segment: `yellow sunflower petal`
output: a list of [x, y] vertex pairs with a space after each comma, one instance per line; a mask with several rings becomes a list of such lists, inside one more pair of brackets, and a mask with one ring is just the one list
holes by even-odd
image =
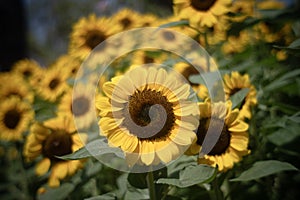
[[37, 165], [35, 170], [36, 174], [40, 176], [43, 175], [48, 172], [48, 171], [50, 167], [51, 162], [49, 158], [44, 158], [44, 159], [40, 161]]
[[228, 128], [229, 131], [234, 132], [244, 132], [248, 130], [248, 124], [242, 121], [238, 121], [240, 122]]
[[154, 144], [151, 142], [146, 141], [142, 141], [141, 144], [141, 161], [147, 165], [153, 164], [151, 163], [153, 162], [155, 155], [154, 148]]
[[52, 176], [53, 176], [60, 180], [65, 178], [67, 176], [68, 172], [68, 161], [63, 161], [65, 162], [61, 162], [56, 164], [52, 167]]

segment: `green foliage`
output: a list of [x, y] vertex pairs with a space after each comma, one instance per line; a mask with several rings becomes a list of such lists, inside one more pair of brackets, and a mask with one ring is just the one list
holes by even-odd
[[297, 168], [290, 164], [285, 162], [282, 162], [274, 160], [269, 160], [265, 161], [261, 161], [255, 162], [251, 168], [245, 171], [238, 177], [230, 180], [231, 181], [248, 181], [258, 179], [263, 177], [268, 176], [272, 174], [278, 173], [282, 171], [293, 170], [298, 170]]

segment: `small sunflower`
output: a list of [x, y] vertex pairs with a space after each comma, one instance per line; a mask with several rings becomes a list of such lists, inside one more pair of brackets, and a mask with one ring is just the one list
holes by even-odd
[[131, 61], [132, 66], [133, 65], [140, 65], [154, 63], [161, 64], [167, 58], [165, 52], [159, 51], [152, 50], [154, 51], [148, 50], [137, 50], [131, 53], [132, 56]]
[[58, 112], [60, 113], [68, 114], [76, 119], [76, 125], [78, 129], [89, 127], [93, 121], [94, 117], [94, 112], [91, 112], [95, 109], [92, 106], [92, 102], [93, 100], [92, 95], [94, 91], [92, 86], [88, 85], [78, 84], [76, 88], [74, 91], [70, 89], [65, 93], [60, 102], [58, 108]]
[[48, 68], [47, 68], [42, 78], [39, 83], [40, 83], [37, 87], [37, 93], [43, 98], [47, 100], [52, 102], [56, 101], [59, 96], [66, 90], [68, 86], [66, 82], [68, 76], [69, 75], [63, 72], [65, 71], [58, 66], [52, 66]]
[[235, 22], [241, 22], [245, 20], [246, 18], [254, 15], [255, 1], [253, 0], [235, 0], [237, 1], [233, 1], [232, 6], [231, 5], [230, 11], [235, 14], [237, 15], [229, 19], [232, 21]]
[[143, 22], [142, 20], [143, 16], [135, 11], [128, 8], [123, 8], [117, 12], [112, 16], [112, 20], [114, 24], [119, 24], [117, 25], [121, 26], [123, 31], [126, 30], [143, 26]]
[[229, 7], [227, 7], [231, 4], [232, 0], [207, 0], [203, 1], [199, 0], [173, 0], [174, 8], [173, 6], [175, 15], [177, 15], [182, 19], [188, 19], [191, 25], [192, 26], [198, 28], [206, 26], [207, 27], [211, 27], [218, 22], [218, 17], [223, 15], [229, 12]]
[[36, 159], [40, 156], [42, 156], [42, 160], [39, 161], [36, 166], [35, 171], [37, 175], [41, 176], [47, 173], [51, 169], [50, 175], [48, 181], [49, 187], [58, 187], [60, 184], [60, 180], [64, 179], [65, 177], [73, 175], [77, 170], [83, 166], [83, 160], [72, 160], [68, 161], [62, 160], [56, 157], [66, 155], [76, 151], [83, 146], [83, 141], [85, 142], [87, 138], [85, 134], [79, 134], [77, 133], [72, 119], [66, 116], [61, 115], [56, 118], [51, 119], [42, 123], [36, 123], [31, 126], [29, 135], [27, 137], [26, 142], [24, 146], [24, 150], [23, 154], [27, 161], [32, 161]]
[[14, 96], [19, 98], [23, 101], [25, 101], [32, 104], [34, 97], [33, 91], [30, 88], [29, 84], [25, 81], [21, 75], [16, 73], [10, 72], [8, 73], [6, 73], [1, 76], [0, 77], [1, 82], [0, 87], [0, 99], [2, 99], [9, 98]]
[[230, 35], [228, 36], [226, 41], [223, 44], [221, 50], [222, 50], [224, 54], [229, 54], [239, 53], [243, 51], [250, 43], [251, 39], [250, 34], [248, 31], [249, 30], [241, 30], [238, 35]]
[[224, 86], [225, 94], [227, 99], [234, 94], [240, 90], [244, 88], [248, 88], [250, 89], [247, 95], [244, 100], [241, 104], [240, 108], [240, 117], [242, 118], [246, 117], [247, 119], [251, 118], [251, 107], [257, 104], [256, 91], [255, 87], [251, 84], [250, 79], [248, 74], [242, 75], [237, 72], [231, 72], [231, 74], [230, 75], [226, 74], [224, 76]]
[[73, 57], [69, 55], [62, 55], [64, 56], [60, 56], [52, 66], [56, 66], [64, 71], [62, 72], [65, 73], [66, 73], [68, 78], [75, 78], [76, 75], [79, 68], [80, 68], [81, 64], [80, 60]]
[[[73, 26], [73, 30], [71, 34], [71, 39], [69, 49], [69, 53], [73, 56], [77, 57], [83, 61], [93, 49], [102, 42], [112, 35], [122, 30], [120, 25], [114, 24], [112, 20], [105, 17], [98, 18], [96, 15], [91, 15], [86, 18], [82, 18]], [[101, 49], [98, 48], [97, 50], [102, 53], [109, 53], [112, 48], [113, 47], [104, 45]]]
[[122, 76], [114, 77], [111, 82], [106, 82], [103, 87], [104, 92], [107, 97], [98, 97], [95, 102], [101, 118], [99, 122], [101, 133], [108, 138], [109, 144], [115, 147], [120, 147], [125, 153], [127, 161], [130, 167], [136, 164], [149, 166], [161, 163], [167, 163], [179, 157], [184, 152], [183, 148], [187, 148], [196, 138], [194, 131], [198, 125], [198, 111], [196, 103], [189, 101], [190, 90], [190, 86], [182, 82], [171, 74], [169, 74], [163, 69], [159, 69], [152, 67], [139, 67], [129, 71]]
[[23, 59], [15, 63], [12, 67], [12, 72], [18, 74], [22, 75], [23, 78], [26, 79], [26, 80], [31, 78], [32, 77], [41, 70], [41, 66], [34, 60], [30, 59]]
[[28, 126], [33, 119], [34, 115], [34, 113], [30, 105], [30, 104], [23, 102], [18, 98], [14, 97], [11, 97], [11, 98], [3, 100], [0, 105], [0, 139], [3, 140], [14, 141], [23, 139], [23, 135], [22, 134], [27, 130]]
[[[247, 130], [249, 125], [238, 118], [239, 113], [239, 109], [231, 110], [232, 105], [230, 101], [225, 102], [227, 103], [220, 102], [211, 104], [208, 100], [203, 103], [198, 103], [200, 112], [200, 119], [199, 126], [197, 132], [197, 141], [188, 149], [187, 154], [197, 154], [200, 150], [206, 136], [208, 129], [213, 130], [218, 130], [223, 127], [220, 135], [218, 140], [210, 152], [202, 157], [198, 157], [198, 164], [206, 164], [216, 167], [214, 166], [218, 165], [218, 171], [225, 171], [232, 168], [235, 163], [239, 162], [242, 158], [242, 156], [249, 154], [248, 145], [249, 140]], [[212, 130], [211, 133], [215, 133]]]

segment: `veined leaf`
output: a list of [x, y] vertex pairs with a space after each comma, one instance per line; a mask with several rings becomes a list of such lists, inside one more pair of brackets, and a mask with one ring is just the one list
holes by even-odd
[[248, 88], [244, 88], [240, 90], [231, 96], [230, 95], [230, 99], [232, 103], [232, 109], [236, 108], [236, 106], [237, 108], [239, 104], [240, 105], [245, 98], [249, 92], [250, 89]]
[[238, 177], [230, 180], [231, 181], [248, 181], [258, 179], [273, 174], [284, 171], [291, 170], [298, 170], [297, 168], [290, 164], [286, 162], [282, 162], [275, 160], [269, 160], [265, 161], [259, 161], [255, 163], [254, 164], [251, 168], [245, 171]]
[[179, 187], [179, 188], [183, 188], [191, 186], [196, 184], [205, 183], [212, 181], [215, 177], [217, 173], [217, 169], [215, 168], [210, 167], [206, 165], [197, 165], [195, 166], [191, 166], [187, 167], [179, 173], [179, 179], [173, 178], [162, 178], [160, 179], [155, 183], [173, 185]]

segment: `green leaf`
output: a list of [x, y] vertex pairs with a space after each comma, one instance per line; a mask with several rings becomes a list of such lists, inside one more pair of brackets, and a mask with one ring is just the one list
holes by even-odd
[[215, 168], [210, 167], [206, 165], [194, 165], [196, 166], [191, 166], [187, 167], [179, 173], [179, 179], [173, 178], [163, 178], [159, 179], [156, 183], [165, 184], [176, 186], [180, 188], [183, 188], [191, 186], [196, 184], [205, 183], [209, 182], [213, 180], [217, 173], [217, 169]]
[[92, 141], [89, 143], [84, 147], [71, 154], [66, 155], [58, 157], [58, 158], [68, 160], [74, 160], [92, 157], [95, 157], [103, 155], [112, 153], [121, 158], [124, 158], [124, 154], [121, 149], [117, 148], [110, 147], [105, 141], [105, 139], [99, 139]]
[[284, 128], [281, 128], [271, 134], [267, 136], [267, 139], [274, 144], [278, 146], [281, 146], [287, 144], [291, 142], [296, 138], [300, 136], [299, 128], [300, 128], [298, 123], [292, 122], [285, 122], [287, 123]]
[[125, 194], [124, 200], [131, 200], [135, 199], [144, 200], [149, 199], [149, 194], [148, 189], [142, 189], [132, 188], [130, 186]]
[[284, 171], [291, 170], [298, 170], [297, 168], [290, 164], [286, 162], [282, 162], [275, 160], [269, 160], [265, 161], [259, 161], [255, 163], [254, 164], [251, 168], [245, 171], [238, 177], [230, 180], [231, 181], [248, 181], [257, 179], [277, 173]]
[[39, 195], [38, 199], [41, 200], [53, 200], [54, 196], [56, 200], [61, 200], [66, 199], [73, 190], [74, 190], [75, 186], [73, 184], [69, 183], [64, 183], [66, 184], [62, 184], [60, 187], [56, 188], [46, 188], [46, 193]]
[[249, 92], [250, 89], [248, 88], [244, 88], [240, 90], [231, 96], [230, 95], [230, 99], [232, 103], [232, 109], [239, 107], [239, 106], [245, 98]]
[[85, 198], [85, 200], [113, 200], [117, 199], [116, 195], [113, 193], [108, 193], [101, 195], [92, 197], [90, 198]]
[[280, 77], [275, 79], [274, 81], [269, 84], [270, 85], [265, 86], [264, 91], [272, 91], [279, 88], [291, 83], [294, 82], [294, 78], [300, 75], [300, 69], [296, 69], [298, 70], [295, 70], [288, 72]]
[[158, 26], [161, 28], [175, 27], [178, 26], [182, 26], [189, 25], [189, 24], [188, 20], [182, 20], [178, 21], [172, 22], [165, 24]]

